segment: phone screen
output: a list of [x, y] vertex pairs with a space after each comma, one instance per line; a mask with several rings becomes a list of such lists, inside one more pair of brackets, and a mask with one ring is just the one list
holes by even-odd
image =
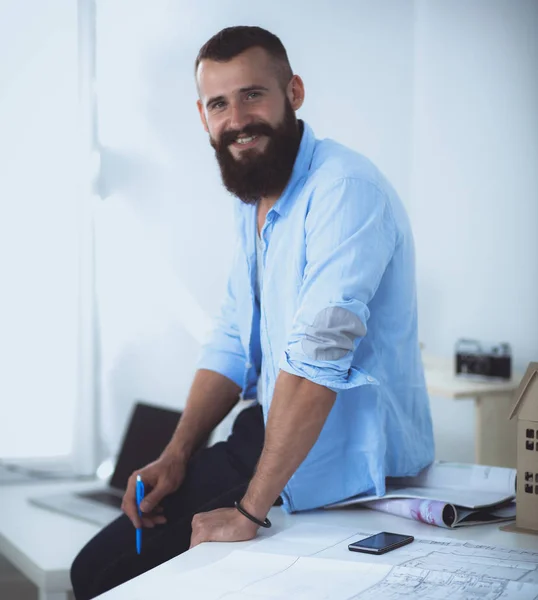
[[385, 552], [395, 547], [401, 546], [411, 542], [414, 540], [413, 536], [403, 535], [386, 532], [382, 532], [353, 543], [348, 546], [350, 550], [362, 551], [374, 553], [380, 553]]

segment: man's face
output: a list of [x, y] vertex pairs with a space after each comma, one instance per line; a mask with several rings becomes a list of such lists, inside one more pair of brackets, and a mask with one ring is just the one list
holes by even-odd
[[294, 93], [298, 82], [291, 82], [287, 91], [283, 90], [274, 64], [268, 54], [261, 48], [252, 48], [227, 62], [204, 60], [199, 65], [197, 76], [200, 97], [198, 105], [203, 124], [209, 134], [221, 171], [223, 182], [227, 189], [247, 203], [251, 203], [262, 197], [270, 197], [281, 193], [290, 177], [300, 141], [300, 135], [293, 105], [297, 103]]

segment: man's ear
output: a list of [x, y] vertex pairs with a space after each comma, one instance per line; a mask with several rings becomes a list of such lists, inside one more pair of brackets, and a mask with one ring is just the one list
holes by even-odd
[[209, 132], [206, 118], [201, 100], [197, 100], [197, 106], [202, 124], [204, 128], [207, 133]]
[[305, 97], [305, 93], [304, 84], [300, 76], [294, 74], [292, 78], [289, 82], [286, 89], [286, 93], [290, 103], [294, 111], [296, 111], [302, 106]]

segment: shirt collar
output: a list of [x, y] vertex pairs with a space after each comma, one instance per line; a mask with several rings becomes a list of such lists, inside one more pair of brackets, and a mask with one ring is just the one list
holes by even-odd
[[302, 181], [306, 177], [311, 165], [316, 141], [314, 133], [307, 123], [303, 121], [303, 132], [299, 148], [290, 178], [283, 192], [278, 200], [272, 208], [276, 212], [281, 216], [286, 215], [291, 207], [291, 201], [298, 183]]

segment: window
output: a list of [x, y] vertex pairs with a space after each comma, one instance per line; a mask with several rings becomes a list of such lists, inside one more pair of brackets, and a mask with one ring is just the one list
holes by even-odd
[[51, 2], [37, 2], [30, 0], [4, 0], [0, 5], [0, 212], [0, 275], [2, 282], [0, 307], [0, 458], [68, 455], [72, 448], [74, 414], [77, 396], [78, 258], [78, 167], [76, 163], [78, 104], [77, 2], [62, 0]]

